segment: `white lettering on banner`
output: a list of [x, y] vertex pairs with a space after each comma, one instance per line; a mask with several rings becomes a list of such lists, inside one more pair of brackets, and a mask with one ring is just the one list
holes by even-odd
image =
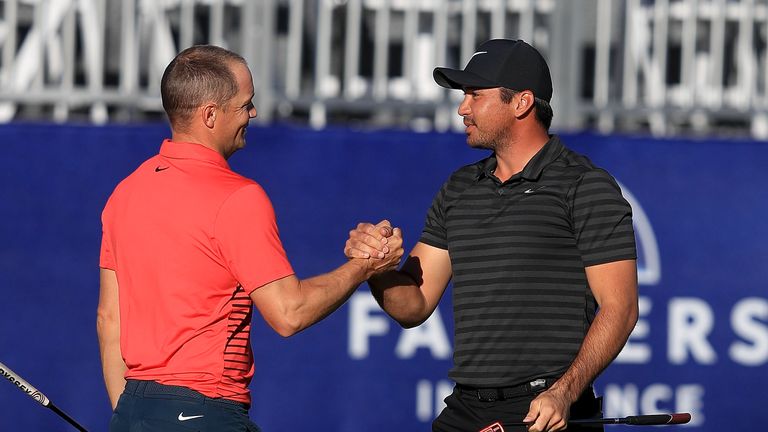
[[638, 415], [638, 389], [636, 385], [632, 384], [625, 384], [623, 388], [617, 384], [609, 384], [605, 386], [604, 395], [604, 403], [603, 410], [606, 417], [621, 417]]
[[643, 389], [634, 384], [609, 384], [605, 386], [604, 397], [604, 411], [605, 417], [623, 417], [627, 416], [656, 414], [664, 412], [689, 412], [692, 416], [690, 426], [702, 425], [704, 421], [703, 406], [704, 386], [697, 384], [684, 384], [673, 387], [667, 384], [655, 383]]
[[423, 422], [428, 420], [433, 415], [432, 404], [432, 383], [428, 380], [422, 379], [417, 382], [416, 393], [416, 415], [419, 420]]
[[639, 318], [626, 344], [618, 356], [615, 360], [616, 363], [621, 363], [642, 364], [650, 362], [652, 354], [651, 347], [646, 343], [637, 342], [638, 339], [647, 338], [650, 334], [650, 325], [647, 319], [643, 319], [650, 313], [652, 306], [651, 298], [642, 296], [638, 298]]
[[662, 402], [670, 401], [672, 398], [673, 392], [670, 386], [666, 384], [651, 384], [642, 392], [640, 399], [640, 410], [644, 413], [654, 413], [669, 412], [670, 410], [658, 405]]
[[714, 326], [714, 315], [709, 305], [701, 299], [695, 298], [674, 298], [669, 301], [668, 314], [668, 361], [673, 364], [684, 364], [688, 359], [689, 352], [695, 361], [701, 364], [714, 364], [718, 358], [715, 351], [706, 338], [711, 332]]
[[[719, 353], [725, 353], [736, 364], [747, 366], [760, 366], [768, 363], [768, 298], [750, 297], [742, 299], [736, 303], [730, 313], [730, 323], [734, 333], [742, 340], [733, 341], [729, 346], [718, 346], [716, 350], [708, 339], [715, 328], [716, 318], [712, 306], [703, 299], [694, 297], [678, 297], [670, 300], [667, 306], [667, 359], [670, 364], [680, 365], [691, 362], [703, 365], [716, 364]], [[361, 292], [353, 295], [349, 302], [348, 353], [352, 359], [363, 359], [369, 357], [371, 341], [377, 336], [383, 336], [389, 333], [392, 327], [400, 328], [381, 309], [370, 294]], [[413, 329], [401, 330], [394, 353], [399, 359], [411, 359], [419, 348], [427, 348], [434, 359], [444, 360], [450, 357], [452, 348], [449, 336], [438, 308], [425, 323]], [[640, 296], [639, 301], [639, 320], [627, 343], [615, 361], [618, 364], [648, 364], [652, 362], [653, 350], [649, 341], [653, 339], [650, 315], [653, 305], [650, 297]]]
[[348, 352], [351, 358], [356, 359], [362, 359], [368, 357], [369, 353], [369, 340], [371, 336], [381, 336], [388, 333], [390, 325], [390, 320], [380, 308], [374, 298], [370, 294], [356, 293], [351, 297], [349, 304], [350, 313], [348, 326], [349, 340]]
[[[368, 357], [370, 350], [370, 337], [375, 336], [382, 336], [388, 334], [392, 321], [386, 316], [372, 296], [366, 293], [355, 293], [350, 300], [350, 310], [348, 330], [349, 336], [348, 353], [352, 359], [362, 359]], [[452, 350], [440, 313], [437, 309], [427, 321], [418, 327], [401, 331], [395, 351], [398, 357], [403, 359], [412, 358], [419, 348], [428, 348], [435, 359], [446, 359], [450, 357]]]
[[401, 334], [395, 350], [397, 357], [403, 359], [412, 358], [415, 354], [417, 349], [422, 348], [428, 348], [435, 359], [446, 359], [450, 357], [451, 353], [451, 347], [439, 309], [435, 309], [433, 313], [424, 323], [417, 327], [405, 330]]
[[430, 381], [424, 379], [417, 382], [416, 391], [416, 415], [419, 421], [424, 422], [431, 422], [445, 407], [444, 399], [453, 392], [453, 382], [446, 380], [441, 380], [434, 384]]
[[675, 412], [687, 412], [692, 414], [691, 421], [687, 424], [690, 426], [696, 426], [703, 425], [705, 421], [705, 417], [703, 407], [703, 399], [705, 391], [704, 386], [697, 384], [686, 384], [677, 386], [675, 401], [676, 407]]
[[[729, 351], [730, 357], [736, 362], [748, 366], [759, 366], [768, 363], [768, 324], [768, 300], [761, 298], [752, 297], [744, 299], [737, 303], [731, 314], [731, 324], [736, 334], [752, 344], [741, 341], [734, 342], [730, 347]], [[760, 323], [759, 318], [765, 322]]]

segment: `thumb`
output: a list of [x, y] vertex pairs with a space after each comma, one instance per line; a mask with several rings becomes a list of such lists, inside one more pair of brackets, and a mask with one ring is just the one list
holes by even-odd
[[376, 226], [376, 227], [381, 235], [385, 237], [389, 237], [392, 236], [393, 232], [393, 228], [391, 227], [391, 223], [387, 220], [386, 219], [379, 222]]
[[523, 422], [528, 423], [533, 423], [537, 419], [539, 412], [539, 404], [537, 401], [533, 401], [530, 406], [529, 412], [527, 414], [523, 420]]

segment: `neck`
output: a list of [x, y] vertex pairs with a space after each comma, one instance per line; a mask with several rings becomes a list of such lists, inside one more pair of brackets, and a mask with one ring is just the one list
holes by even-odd
[[496, 149], [497, 166], [494, 174], [500, 181], [504, 182], [516, 174], [522, 171], [535, 154], [539, 152], [548, 141], [549, 137], [546, 131], [541, 130], [540, 132], [521, 135], [516, 137], [501, 148]]
[[226, 155], [216, 146], [205, 139], [203, 139], [197, 134], [188, 132], [176, 131], [172, 131], [172, 135], [171, 140], [175, 142], [182, 142], [199, 144], [209, 148], [217, 152], [227, 159], [228, 155]]

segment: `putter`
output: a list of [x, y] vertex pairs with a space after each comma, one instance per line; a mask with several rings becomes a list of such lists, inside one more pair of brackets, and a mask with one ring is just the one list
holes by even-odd
[[41, 392], [18, 375], [1, 362], [0, 363], [0, 374], [29, 396], [45, 407], [49, 408], [81, 432], [86, 432], [88, 431], [71, 417], [56, 406]]
[[[567, 424], [605, 424], [609, 425], [614, 424], [639, 425], [664, 425], [683, 424], [688, 423], [691, 419], [691, 413], [676, 413], [672, 414], [659, 414], [630, 416], [619, 418], [578, 419], [569, 420]], [[480, 430], [479, 432], [504, 432], [502, 423], [496, 422]], [[528, 426], [533, 423], [517, 422], [505, 423], [505, 426]]]

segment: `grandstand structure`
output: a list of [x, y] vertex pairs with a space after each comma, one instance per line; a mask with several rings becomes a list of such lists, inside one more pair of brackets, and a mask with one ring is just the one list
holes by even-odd
[[480, 41], [499, 37], [524, 39], [541, 50], [550, 63], [555, 87], [553, 129], [562, 131], [595, 130], [604, 133], [648, 133], [658, 136], [695, 135], [732, 135], [768, 139], [768, 0], [323, 0], [0, 0], [0, 122], [25, 121], [85, 122], [98, 124], [152, 121], [163, 118], [158, 87], [163, 68], [178, 51], [194, 44], [218, 44], [242, 54], [253, 69], [259, 122], [283, 121], [309, 124], [318, 129], [330, 124], [446, 131], [462, 127], [455, 110], [461, 92], [443, 90], [432, 81], [434, 66], [462, 67]]

